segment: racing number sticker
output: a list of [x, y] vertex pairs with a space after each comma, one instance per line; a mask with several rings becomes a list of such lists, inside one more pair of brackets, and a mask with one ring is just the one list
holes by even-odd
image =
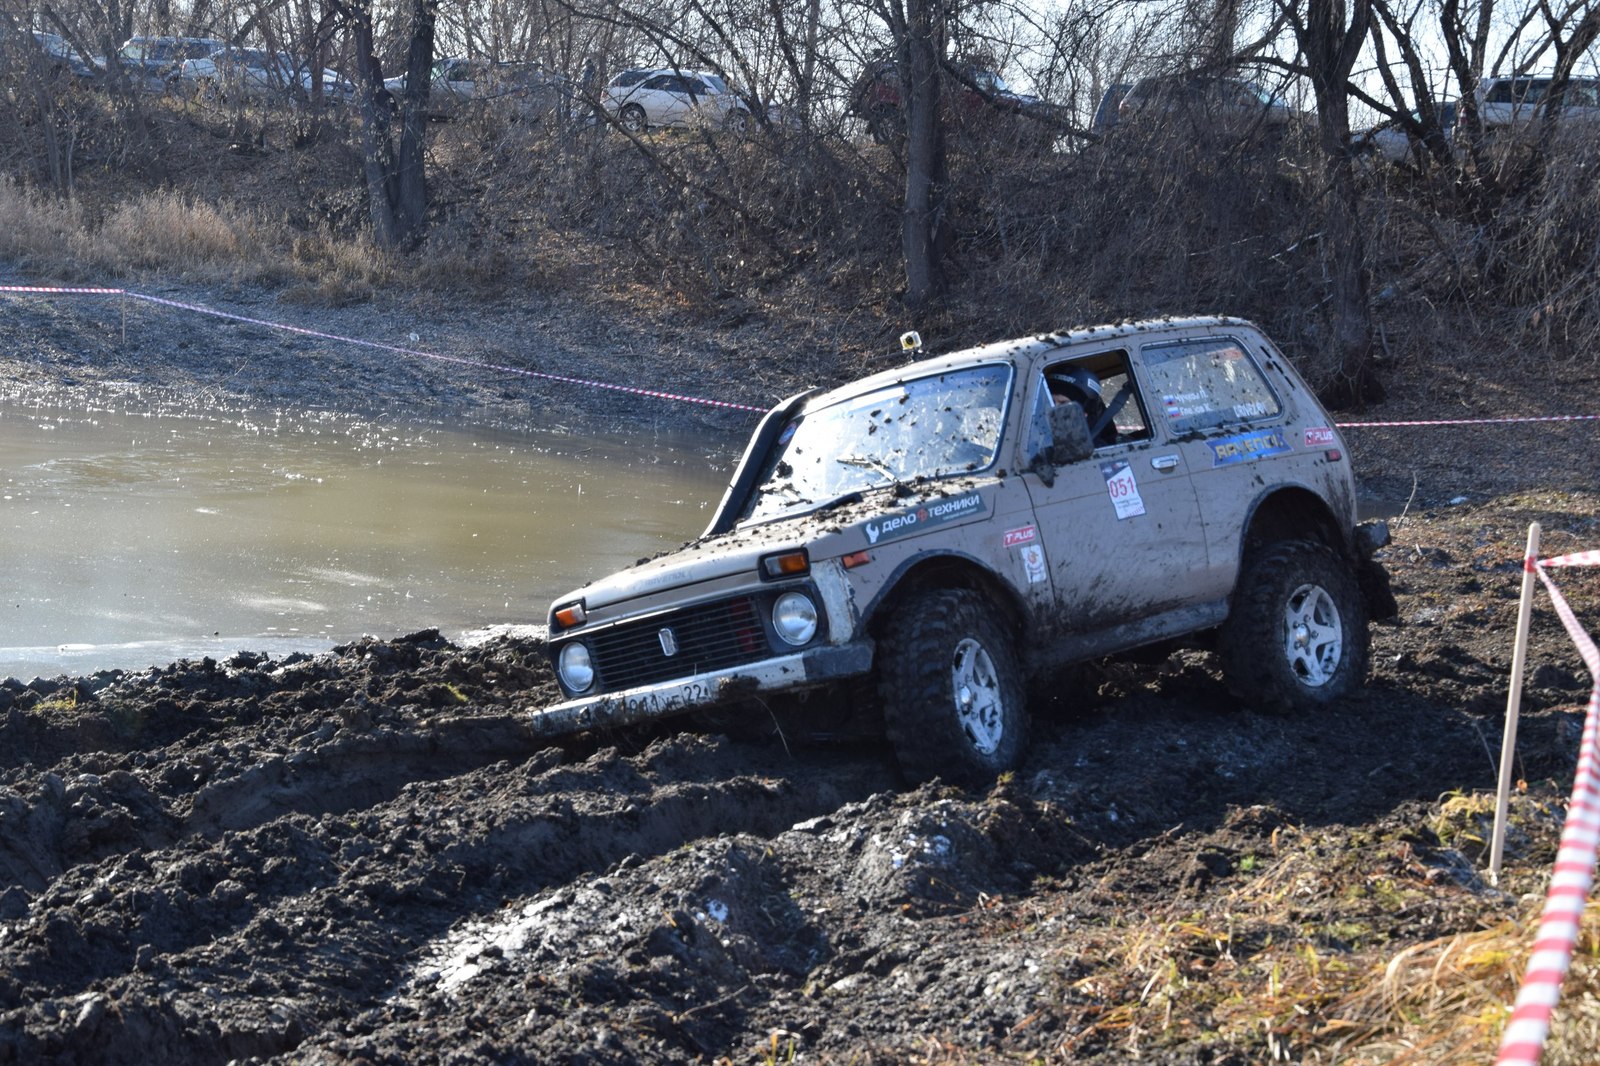
[[1146, 510], [1132, 469], [1127, 461], [1120, 460], [1101, 464], [1101, 471], [1106, 480], [1108, 493], [1113, 504], [1119, 521], [1146, 514]]

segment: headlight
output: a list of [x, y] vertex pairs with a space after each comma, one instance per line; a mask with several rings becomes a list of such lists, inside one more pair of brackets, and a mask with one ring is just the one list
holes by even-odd
[[791, 645], [798, 646], [806, 644], [815, 636], [818, 626], [817, 609], [809, 597], [797, 592], [789, 592], [779, 597], [774, 606], [772, 614], [774, 629], [782, 640]]
[[594, 671], [590, 652], [584, 644], [575, 642], [566, 645], [561, 649], [558, 659], [558, 670], [562, 683], [575, 694], [585, 692], [594, 683]]

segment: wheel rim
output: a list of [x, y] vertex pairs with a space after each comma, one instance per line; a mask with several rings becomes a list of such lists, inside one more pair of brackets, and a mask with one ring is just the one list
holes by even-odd
[[630, 132], [635, 133], [642, 132], [646, 124], [643, 113], [635, 107], [624, 110], [621, 117], [623, 127]]
[[1284, 614], [1285, 630], [1285, 652], [1290, 668], [1302, 683], [1311, 687], [1319, 687], [1331, 681], [1337, 672], [1342, 661], [1342, 624], [1336, 604], [1326, 589], [1317, 584], [1305, 584], [1296, 589], [1286, 601]]
[[1004, 735], [1003, 700], [999, 676], [991, 656], [979, 641], [967, 637], [956, 646], [952, 666], [953, 697], [958, 724], [976, 751], [986, 755], [993, 753], [999, 746]]

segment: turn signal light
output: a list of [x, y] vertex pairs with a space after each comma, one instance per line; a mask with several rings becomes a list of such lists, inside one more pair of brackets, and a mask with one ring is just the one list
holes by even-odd
[[855, 552], [846, 555], [841, 558], [841, 563], [845, 569], [852, 569], [868, 563], [872, 560], [869, 552], [865, 550]]
[[583, 624], [586, 620], [586, 611], [581, 603], [573, 603], [556, 610], [553, 615], [556, 625], [562, 629], [569, 629]]
[[1325, 458], [1330, 462], [1337, 462], [1341, 461], [1343, 457], [1341, 451], [1337, 449], [1327, 449], [1325, 452]]
[[803, 549], [768, 555], [761, 560], [762, 574], [768, 579], [802, 576], [809, 572], [809, 560], [807, 552]]

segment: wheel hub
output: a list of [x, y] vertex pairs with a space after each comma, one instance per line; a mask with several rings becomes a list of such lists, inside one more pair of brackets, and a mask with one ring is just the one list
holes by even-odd
[[952, 664], [953, 693], [957, 720], [964, 734], [975, 749], [982, 754], [992, 754], [999, 746], [1004, 735], [1003, 700], [998, 672], [989, 653], [978, 641], [968, 638], [957, 643]]
[[1342, 622], [1337, 606], [1330, 593], [1320, 585], [1306, 584], [1297, 588], [1287, 599], [1284, 610], [1285, 652], [1289, 666], [1300, 682], [1310, 687], [1320, 687], [1331, 681], [1337, 673], [1343, 660]]

